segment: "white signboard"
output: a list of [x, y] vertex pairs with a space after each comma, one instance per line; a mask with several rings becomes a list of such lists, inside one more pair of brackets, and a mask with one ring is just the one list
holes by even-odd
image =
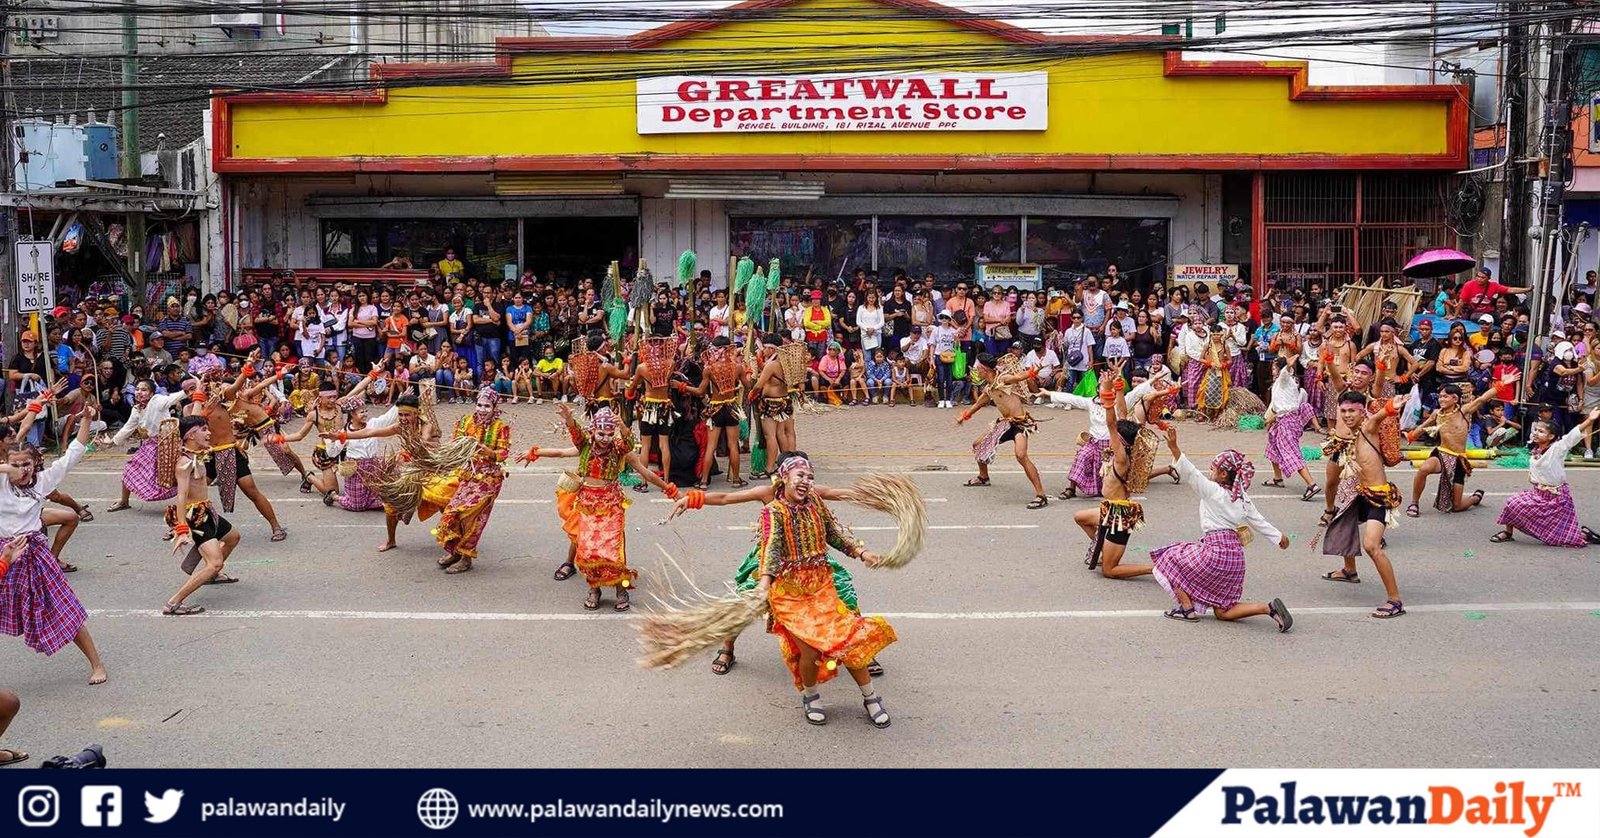
[[1192, 285], [1196, 283], [1204, 283], [1213, 288], [1222, 282], [1235, 283], [1239, 280], [1239, 266], [1235, 264], [1179, 264], [1171, 266], [1170, 275], [1170, 283], [1174, 285]]
[[53, 266], [54, 244], [49, 241], [24, 241], [15, 242], [15, 266], [17, 274], [18, 308], [20, 312], [49, 311], [55, 307], [55, 282]]
[[637, 79], [637, 130], [639, 134], [885, 131], [1043, 131], [1048, 128], [1048, 72], [1019, 72], [1011, 73], [877, 74], [825, 74], [798, 76], [676, 76]]
[[977, 263], [976, 268], [977, 281], [985, 287], [999, 287], [1013, 286], [1025, 290], [1039, 290], [1042, 286], [1042, 266], [1035, 264], [996, 263]]

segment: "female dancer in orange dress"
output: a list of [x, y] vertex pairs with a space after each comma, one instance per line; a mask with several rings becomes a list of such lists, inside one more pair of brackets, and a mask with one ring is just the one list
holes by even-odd
[[800, 691], [804, 716], [811, 725], [825, 724], [827, 719], [816, 685], [832, 678], [842, 664], [861, 690], [866, 711], [875, 727], [887, 727], [891, 721], [881, 698], [875, 693], [867, 667], [881, 650], [897, 639], [894, 631], [882, 617], [864, 617], [851, 611], [840, 599], [827, 558], [829, 546], [875, 567], [882, 558], [871, 552], [835, 520], [827, 506], [813, 492], [814, 473], [808, 458], [797, 452], [783, 461], [777, 476], [783, 485], [777, 497], [762, 509], [758, 522], [760, 566], [757, 590], [770, 604], [769, 632], [779, 637], [781, 651]]

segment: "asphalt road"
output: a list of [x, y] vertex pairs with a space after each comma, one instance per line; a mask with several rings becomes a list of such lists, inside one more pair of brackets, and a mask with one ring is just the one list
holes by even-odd
[[[1000, 460], [994, 488], [964, 489], [966, 445], [982, 428], [953, 429], [951, 413], [903, 408], [900, 413], [847, 412], [817, 419], [801, 439], [820, 459], [822, 483], [843, 484], [861, 470], [907, 471], [926, 491], [934, 521], [928, 551], [904, 571], [856, 570], [863, 610], [887, 615], [901, 637], [882, 657], [891, 729], [872, 729], [847, 678], [822, 688], [833, 719], [825, 728], [806, 726], [773, 639], [754, 629], [741, 640], [739, 663], [725, 678], [710, 674], [707, 659], [670, 673], [640, 670], [631, 616], [582, 611], [583, 583], [550, 579], [565, 547], [552, 502], [553, 469], [509, 478], [471, 574], [443, 576], [426, 525], [401, 529], [399, 550], [379, 555], [383, 515], [330, 510], [275, 473], [259, 478], [291, 532], [286, 543], [269, 544], [265, 524], [242, 497], [232, 519], [246, 537], [228, 567], [243, 582], [204, 589], [191, 600], [210, 613], [180, 620], [157, 612], [182, 580], [153, 504], [110, 515], [121, 457], [94, 455], [64, 487], [97, 511], [67, 549], [82, 570], [71, 576], [110, 672], [109, 684], [88, 688], [84, 659], [71, 647], [48, 659], [9, 637], [0, 646], [0, 684], [21, 694], [25, 708], [3, 741], [43, 757], [100, 741], [116, 766], [1168, 766], [1566, 766], [1591, 763], [1600, 741], [1594, 649], [1600, 648], [1600, 551], [1487, 544], [1499, 503], [1525, 483], [1524, 473], [1480, 469], [1472, 483], [1491, 492], [1484, 511], [1407, 520], [1389, 536], [1408, 615], [1384, 622], [1366, 616], [1385, 596], [1368, 562], [1360, 586], [1319, 581], [1336, 563], [1307, 548], [1320, 507], [1289, 490], [1256, 489], [1257, 504], [1297, 541], [1285, 552], [1259, 541], [1250, 547], [1246, 599], [1284, 598], [1298, 620], [1284, 636], [1268, 620], [1184, 625], [1160, 618], [1171, 601], [1152, 580], [1106, 581], [1080, 563], [1086, 542], [1067, 518], [1089, 500], [1024, 510], [1030, 492], [1012, 460]], [[660, 589], [663, 548], [708, 589], [730, 576], [748, 549], [756, 507], [705, 510], [661, 526], [667, 506], [652, 493], [630, 509], [631, 561], [646, 571], [642, 593]], [[1149, 548], [1200, 536], [1191, 491], [1158, 480], [1145, 502], [1150, 524], [1135, 535], [1129, 561], [1146, 561]], [[1054, 413], [1036, 443], [1052, 493], [1062, 482], [1083, 414]], [[1186, 433], [1196, 451], [1234, 445], [1261, 459], [1262, 434]], [[838, 514], [873, 546], [891, 542], [888, 520], [846, 507]], [[1599, 520], [1600, 470], [1572, 469], [1580, 510]], [[519, 436], [549, 434], [548, 408], [525, 408]], [[1390, 475], [1408, 488], [1409, 468]]]

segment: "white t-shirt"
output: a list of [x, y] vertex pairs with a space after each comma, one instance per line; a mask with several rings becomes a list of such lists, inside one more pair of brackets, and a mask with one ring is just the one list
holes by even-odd
[[731, 337], [730, 324], [730, 307], [726, 305], [712, 307], [709, 312], [708, 319], [717, 323], [717, 328], [712, 337]]
[[925, 363], [929, 349], [929, 342], [925, 337], [917, 336], [910, 336], [901, 340], [901, 350], [908, 364], [915, 366]]
[[1042, 354], [1039, 350], [1030, 350], [1024, 357], [1022, 363], [1023, 368], [1031, 370], [1036, 368], [1041, 370], [1041, 376], [1046, 376], [1060, 367], [1060, 360], [1052, 348], [1045, 347]]
[[868, 353], [882, 346], [882, 336], [885, 320], [882, 307], [873, 308], [863, 305], [858, 307], [856, 314], [857, 325], [860, 329], [862, 349]]

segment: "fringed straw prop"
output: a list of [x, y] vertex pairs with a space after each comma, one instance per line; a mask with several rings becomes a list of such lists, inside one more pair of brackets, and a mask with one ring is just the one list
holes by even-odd
[[1235, 387], [1230, 389], [1226, 406], [1218, 416], [1217, 423], [1219, 427], [1237, 428], [1241, 419], [1249, 415], [1262, 416], [1266, 410], [1266, 404], [1253, 393], [1243, 388]]
[[736, 637], [749, 626], [766, 615], [769, 607], [766, 598], [754, 590], [741, 593], [731, 591], [718, 597], [694, 586], [680, 565], [658, 545], [669, 564], [693, 591], [685, 596], [677, 592], [668, 573], [661, 584], [652, 587], [667, 593], [654, 595], [662, 606], [641, 621], [638, 628], [638, 639], [642, 652], [639, 662], [644, 667], [654, 669], [673, 668], [732, 637]]
[[850, 489], [852, 505], [889, 515], [897, 524], [897, 539], [892, 549], [882, 555], [880, 568], [897, 569], [904, 567], [923, 550], [927, 532], [927, 516], [923, 495], [915, 483], [904, 476], [885, 474], [869, 474], [857, 480]]

